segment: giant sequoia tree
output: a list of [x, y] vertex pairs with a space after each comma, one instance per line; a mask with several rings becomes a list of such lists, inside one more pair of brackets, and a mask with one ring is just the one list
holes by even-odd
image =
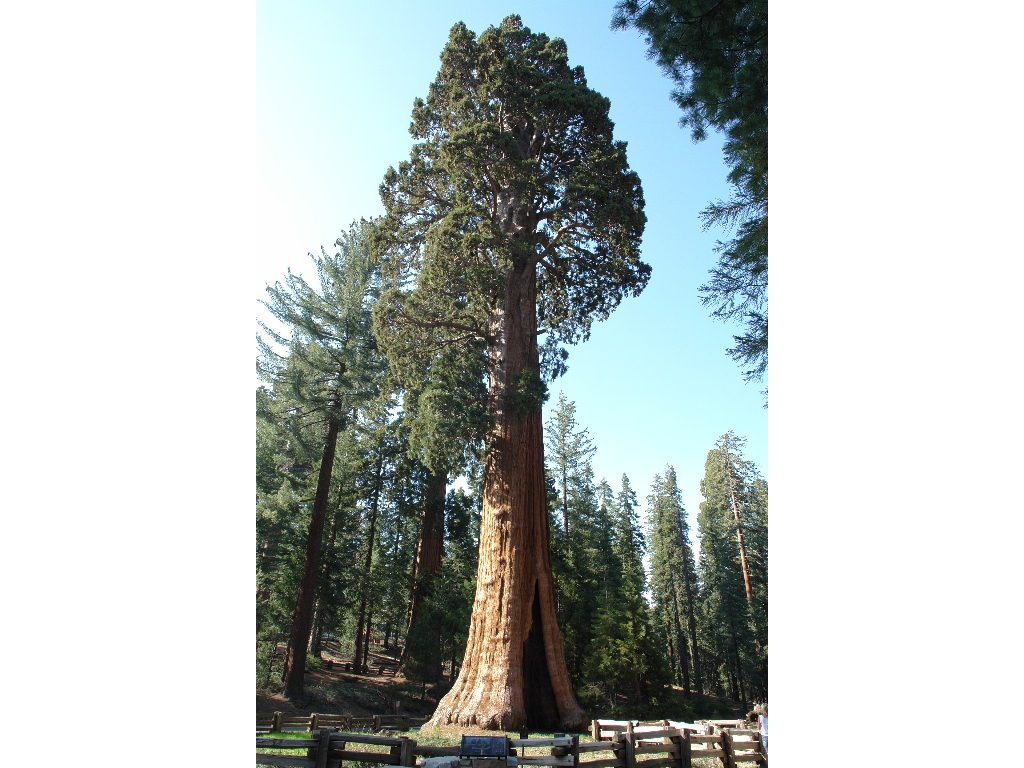
[[378, 305], [378, 330], [390, 356], [411, 350], [426, 360], [445, 357], [487, 384], [488, 432], [477, 588], [464, 661], [457, 682], [435, 711], [434, 725], [453, 723], [496, 729], [579, 727], [585, 719], [570, 686], [554, 605], [540, 408], [546, 396], [544, 377], [562, 368], [565, 344], [587, 339], [593, 320], [606, 318], [625, 296], [639, 294], [651, 272], [638, 256], [645, 220], [640, 180], [628, 167], [625, 144], [613, 140], [608, 100], [588, 87], [581, 67], [569, 67], [565, 41], [529, 31], [515, 15], [477, 37], [460, 22], [452, 30], [426, 101], [416, 100], [411, 131], [416, 142], [409, 160], [389, 170], [380, 190], [386, 211], [383, 247], [394, 284]]

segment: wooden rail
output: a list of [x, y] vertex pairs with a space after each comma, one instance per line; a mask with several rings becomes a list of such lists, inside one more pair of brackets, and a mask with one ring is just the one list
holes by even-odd
[[[557, 735], [553, 737], [510, 739], [519, 766], [553, 766], [557, 768], [692, 768], [693, 758], [716, 758], [723, 768], [739, 768], [739, 764], [755, 764], [767, 768], [767, 756], [761, 748], [760, 735], [757, 730], [690, 724], [688, 729], [670, 726], [663, 721], [645, 723], [594, 721], [593, 728], [599, 732], [609, 731], [615, 735], [610, 739], [581, 744], [578, 736]], [[389, 737], [359, 733], [338, 733], [328, 726], [311, 731], [311, 738], [286, 739], [257, 736], [256, 749], [306, 749], [306, 756], [273, 754], [257, 751], [257, 764], [314, 768], [341, 768], [345, 760], [391, 766], [415, 766], [417, 757], [458, 757], [459, 746], [418, 746], [415, 740], [403, 736]], [[351, 748], [361, 744], [388, 747], [388, 751], [366, 751]], [[526, 754], [527, 748], [547, 748], [549, 755]], [[611, 752], [613, 757], [586, 757], [598, 752]], [[699, 733], [698, 729], [719, 731]]]
[[745, 721], [729, 721], [717, 720], [695, 723], [660, 721], [592, 720], [591, 735], [596, 740], [593, 744], [581, 745], [581, 752], [586, 748], [598, 751], [597, 744], [610, 744], [617, 759], [597, 761], [601, 764], [589, 768], [661, 768], [671, 766], [690, 768], [694, 758], [716, 758], [723, 768], [737, 768], [738, 763], [754, 763], [767, 768], [767, 755], [762, 748], [759, 730], [729, 727], [745, 725]]
[[386, 729], [408, 730], [412, 727], [422, 725], [430, 718], [422, 717], [410, 717], [402, 715], [376, 715], [365, 718], [358, 718], [347, 715], [326, 714], [316, 713], [309, 715], [287, 715], [280, 712], [256, 714], [256, 733], [313, 731], [325, 727], [330, 727], [344, 731], [369, 730], [376, 732]]

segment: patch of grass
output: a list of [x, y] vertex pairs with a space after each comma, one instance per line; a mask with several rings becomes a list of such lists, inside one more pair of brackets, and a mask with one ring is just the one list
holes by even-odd
[[[292, 739], [310, 739], [312, 735], [308, 732], [271, 732], [267, 734], [262, 734], [258, 737], [267, 738]], [[293, 749], [281, 748], [259, 748], [258, 753], [270, 754], [293, 755], [303, 756], [308, 752], [306, 748]]]

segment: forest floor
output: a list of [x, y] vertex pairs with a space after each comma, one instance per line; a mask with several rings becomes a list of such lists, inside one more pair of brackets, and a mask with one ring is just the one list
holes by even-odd
[[[280, 711], [285, 714], [311, 714], [316, 712], [364, 717], [380, 714], [398, 713], [412, 717], [420, 717], [432, 714], [440, 698], [450, 687], [449, 682], [427, 688], [402, 676], [377, 676], [375, 668], [363, 676], [344, 671], [346, 662], [352, 661], [350, 657], [343, 658], [338, 645], [329, 640], [323, 642], [322, 661], [318, 669], [307, 671], [305, 678], [305, 693], [303, 698], [293, 702], [274, 690], [258, 689], [256, 697], [256, 713]], [[378, 660], [386, 659], [397, 665], [399, 649], [370, 645], [371, 664], [375, 667]]]
[[[322, 654], [323, 661], [318, 668], [307, 672], [305, 680], [305, 693], [303, 699], [291, 701], [275, 690], [258, 689], [256, 695], [256, 713], [281, 712], [285, 714], [308, 715], [315, 712], [365, 717], [377, 714], [401, 714], [412, 717], [424, 717], [433, 714], [439, 700], [450, 689], [451, 683], [446, 677], [435, 686], [424, 686], [401, 675], [377, 676], [375, 669], [365, 676], [343, 671], [349, 658], [343, 658], [340, 649], [334, 641], [325, 641]], [[701, 696], [687, 699], [688, 708], [695, 709], [695, 719], [726, 719], [741, 718], [746, 714], [737, 701], [717, 696]], [[399, 650], [394, 648], [386, 650], [380, 645], [371, 645], [370, 654], [380, 660], [398, 661]], [[681, 700], [685, 698], [682, 688], [673, 686], [673, 696]], [[593, 717], [604, 717], [599, 712]]]

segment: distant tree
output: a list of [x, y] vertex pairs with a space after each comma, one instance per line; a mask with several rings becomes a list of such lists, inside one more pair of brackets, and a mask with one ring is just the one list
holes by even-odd
[[634, 27], [646, 36], [650, 57], [656, 60], [676, 86], [672, 96], [682, 111], [681, 125], [690, 127], [694, 141], [703, 140], [709, 127], [724, 132], [724, 151], [734, 195], [729, 200], [712, 203], [700, 214], [706, 226], [737, 227], [733, 239], [718, 245], [719, 262], [711, 272], [711, 280], [701, 288], [702, 304], [713, 307], [712, 317], [742, 321], [746, 328], [727, 352], [742, 366], [749, 366], [744, 375], [745, 380], [761, 380], [768, 364], [767, 309], [768, 233], [768, 0], [622, 0], [617, 4], [612, 26], [621, 28]]
[[706, 590], [709, 631], [717, 638], [718, 654], [724, 661], [724, 672], [736, 698], [744, 700], [767, 693], [767, 483], [758, 476], [756, 467], [743, 458], [744, 439], [729, 431], [721, 437], [707, 456], [701, 490], [704, 497], [698, 517], [701, 539], [701, 576]]
[[372, 303], [379, 288], [378, 264], [368, 243], [369, 222], [354, 225], [335, 242], [340, 251], [330, 257], [323, 248], [320, 255], [311, 256], [316, 267], [319, 286], [313, 287], [302, 278], [289, 272], [284, 284], [269, 286], [265, 306], [289, 330], [286, 336], [261, 323], [264, 332], [270, 341], [258, 336], [261, 355], [258, 366], [260, 376], [290, 398], [303, 418], [315, 420], [323, 429], [321, 462], [307, 538], [306, 554], [293, 619], [284, 676], [286, 694], [295, 697], [303, 692], [306, 655], [311, 633], [318, 568], [338, 436], [355, 410], [377, 395], [385, 366], [372, 333]]
[[572, 534], [567, 536], [553, 515], [550, 520], [552, 563], [559, 626], [564, 643], [566, 664], [574, 689], [578, 689], [585, 679], [585, 661], [595, 637], [595, 625], [598, 612], [604, 602], [611, 545], [612, 525], [606, 509], [600, 505], [591, 467], [588, 462], [571, 477], [568, 491], [569, 507], [567, 513], [571, 521]]
[[[603, 688], [613, 714], [625, 714], [631, 718], [647, 710], [651, 701], [658, 702], [669, 680], [664, 656], [658, 649], [650, 611], [644, 596], [647, 589], [646, 578], [642, 563], [645, 547], [636, 512], [637, 501], [627, 477], [623, 475], [620, 493], [609, 507], [610, 516], [611, 550], [605, 559], [610, 571], [611, 596], [599, 606], [587, 667], [588, 682]], [[610, 498], [611, 489], [602, 481]]]
[[517, 16], [511, 16], [477, 37], [460, 22], [452, 30], [427, 100], [415, 102], [411, 131], [415, 141], [410, 160], [387, 172], [381, 190], [386, 213], [381, 243], [394, 285], [379, 302], [378, 325], [387, 331], [389, 355], [414, 353], [429, 359], [450, 349], [471, 380], [487, 382], [487, 405], [491, 423], [486, 459], [477, 590], [465, 658], [457, 682], [435, 711], [433, 725], [456, 723], [490, 729], [581, 727], [586, 719], [572, 692], [557, 622], [551, 569], [541, 413], [548, 377], [564, 368], [564, 344], [587, 339], [593, 320], [606, 318], [626, 295], [638, 295], [651, 271], [638, 257], [645, 219], [640, 181], [627, 165], [624, 143], [613, 141], [608, 100], [587, 87], [582, 67], [569, 68], [565, 42], [526, 30]]
[[689, 527], [679, 491], [674, 467], [666, 466], [664, 478], [656, 474], [648, 500], [648, 524], [651, 553], [651, 579], [656, 608], [666, 626], [666, 637], [672, 639], [675, 652], [677, 678], [687, 692], [691, 690], [690, 663], [692, 659], [693, 677], [693, 688], [699, 692], [703, 690], [696, 622], [697, 576], [693, 554], [689, 540]]
[[564, 392], [560, 392], [558, 403], [545, 427], [545, 457], [553, 477], [560, 491], [561, 500], [560, 509], [563, 519], [564, 533], [567, 538], [570, 534], [569, 519], [569, 492], [570, 482], [577, 482], [580, 474], [593, 456], [595, 449], [585, 429], [580, 429], [575, 419], [575, 403], [565, 397]]

